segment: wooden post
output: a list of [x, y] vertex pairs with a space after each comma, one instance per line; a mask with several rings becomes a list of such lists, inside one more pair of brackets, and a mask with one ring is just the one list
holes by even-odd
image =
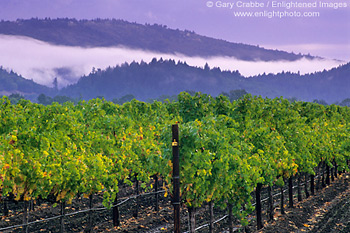
[[113, 204], [114, 205], [113, 210], [113, 226], [115, 227], [120, 226], [120, 216], [118, 206], [117, 207], [118, 201], [118, 195], [117, 193], [114, 201]]
[[24, 223], [23, 229], [23, 233], [28, 233], [28, 201], [24, 201], [23, 214], [23, 225]]
[[159, 202], [158, 187], [158, 175], [156, 175], [154, 176], [155, 184], [154, 188], [155, 190], [155, 211], [157, 211], [158, 213], [159, 209]]
[[93, 204], [93, 196], [91, 193], [89, 196], [89, 205], [88, 220], [88, 224], [87, 228], [85, 232], [92, 232], [93, 224], [92, 212]]
[[8, 202], [7, 198], [5, 197], [3, 205], [4, 205], [3, 208], [3, 215], [6, 217], [9, 215]]
[[213, 220], [214, 216], [213, 211], [213, 204], [211, 200], [209, 203], [209, 233], [213, 233]]
[[256, 189], [256, 209], [257, 225], [257, 230], [259, 230], [263, 228], [262, 215], [261, 197], [261, 195], [262, 184], [258, 182]]
[[195, 217], [196, 212], [196, 208], [192, 206], [193, 207], [188, 207], [188, 212], [189, 220], [188, 218], [189, 228], [189, 232], [191, 233], [195, 233], [195, 228], [196, 224]]
[[61, 206], [60, 215], [61, 215], [60, 220], [60, 233], [64, 233], [64, 227], [65, 211], [65, 201], [61, 201], [61, 203], [60, 208]]
[[307, 198], [310, 196], [307, 185], [308, 178], [308, 174], [306, 172], [304, 175], [304, 189], [306, 197]]
[[297, 197], [299, 202], [302, 201], [301, 186], [301, 175], [300, 172], [297, 176], [297, 195], [298, 193]]
[[311, 175], [310, 183], [311, 195], [315, 195], [315, 188], [314, 181], [315, 175]]
[[173, 195], [173, 203], [172, 203], [174, 207], [174, 233], [180, 233], [180, 201], [181, 203], [180, 196], [180, 179], [179, 174], [180, 176], [179, 155], [179, 131], [178, 126], [179, 125], [176, 124], [172, 125], [172, 138], [173, 158], [173, 188], [174, 186]]
[[269, 221], [273, 221], [274, 219], [274, 213], [273, 215], [274, 209], [273, 205], [274, 201], [273, 203], [272, 187], [273, 186], [269, 185], [267, 190], [268, 192], [268, 209]]
[[321, 165], [320, 162], [317, 168], [317, 173], [315, 174], [318, 174], [318, 177], [316, 185], [316, 190], [318, 191], [321, 187], [320, 188], [321, 184], [321, 176], [320, 167]]
[[233, 233], [233, 215], [232, 211], [233, 209], [233, 205], [231, 204], [229, 204], [227, 205], [229, 214], [228, 218], [229, 232], [229, 233]]
[[284, 197], [283, 186], [280, 187], [281, 198], [281, 202], [280, 204], [281, 206], [280, 205], [281, 210], [281, 214], [285, 214], [284, 207]]
[[30, 200], [29, 203], [29, 211], [34, 211], [34, 200]]
[[336, 162], [334, 160], [334, 174], [335, 178], [338, 178], [338, 166]]
[[292, 208], [294, 207], [293, 202], [293, 180], [292, 176], [291, 176], [288, 181], [289, 187], [289, 207]]
[[134, 218], [137, 218], [138, 217], [139, 201], [139, 182], [137, 178], [137, 174], [135, 177], [136, 185], [135, 184], [136, 188], [136, 196], [135, 201], [136, 203], [133, 215]]
[[330, 185], [330, 168], [328, 164], [326, 166], [326, 184], [329, 185]]
[[333, 167], [331, 169], [331, 181], [333, 182], [335, 180], [334, 175], [335, 166], [334, 165], [334, 161], [333, 163]]
[[325, 162], [322, 162], [322, 186], [323, 188], [326, 187], [325, 178]]

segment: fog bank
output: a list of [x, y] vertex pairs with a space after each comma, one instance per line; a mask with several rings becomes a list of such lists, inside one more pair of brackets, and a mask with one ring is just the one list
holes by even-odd
[[198, 57], [190, 57], [179, 54], [164, 54], [151, 51], [146, 51], [121, 47], [107, 47], [89, 48], [62, 46], [54, 45], [27, 37], [10, 36], [0, 35], [0, 66], [9, 70], [12, 70], [26, 78], [47, 86], [52, 86], [53, 79], [57, 76], [59, 85], [61, 87], [74, 83], [83, 75], [88, 75], [94, 68], [103, 70], [109, 66], [114, 66], [119, 65], [125, 62], [149, 62], [154, 58], [173, 59], [183, 61], [192, 66], [204, 67], [206, 62], [211, 67], [220, 67], [221, 70], [237, 70], [244, 76], [251, 76], [263, 73], [275, 73], [284, 71], [299, 72], [303, 74], [332, 68], [344, 63], [340, 61], [323, 59], [317, 59], [311, 60], [303, 59], [291, 62], [287, 61], [269, 62], [257, 61], [253, 62], [247, 61], [243, 61], [230, 57], [212, 57], [208, 58]]

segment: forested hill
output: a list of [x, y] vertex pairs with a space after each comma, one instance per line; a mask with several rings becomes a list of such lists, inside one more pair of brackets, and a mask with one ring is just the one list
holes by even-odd
[[[92, 20], [65, 19], [35, 19], [11, 21], [0, 21], [0, 34], [25, 36], [55, 44], [71, 46], [94, 47], [99, 47], [122, 46], [164, 53], [178, 53], [190, 56], [224, 56], [235, 57], [242, 60], [256, 60], [269, 61], [284, 60], [293, 61], [301, 58], [304, 56], [275, 50], [269, 50], [255, 46], [238, 43], [233, 43], [226, 41], [202, 36], [187, 30], [170, 29], [162, 25], [143, 25], [120, 20], [104, 20], [100, 19]], [[305, 57], [312, 58], [310, 55]]]
[[54, 94], [54, 90], [45, 86], [38, 84], [31, 80], [28, 80], [20, 76], [14, 72], [12, 71], [8, 71], [0, 67], [0, 96], [3, 95], [9, 95], [13, 93], [18, 93], [29, 99], [36, 100], [37, 96], [42, 93], [48, 95]]
[[222, 72], [219, 68], [211, 69], [207, 66], [204, 69], [190, 66], [185, 63], [179, 62], [172, 60], [159, 60], [153, 59], [152, 63], [138, 63], [134, 62], [130, 64], [125, 64], [113, 68], [109, 68], [103, 71], [99, 70], [94, 71], [90, 75], [82, 77], [77, 83], [64, 88], [60, 91], [60, 95], [64, 95], [76, 98], [79, 97], [86, 99], [94, 98], [98, 96], [103, 96], [108, 99], [118, 98], [127, 94], [132, 94], [137, 98], [141, 100], [146, 100], [150, 98], [157, 98], [162, 95], [176, 95], [182, 91], [189, 90], [199, 91], [217, 96], [220, 92], [230, 90], [229, 87], [240, 87], [245, 80], [238, 71], [234, 72], [226, 71]]
[[83, 76], [77, 83], [57, 91], [24, 78], [11, 71], [10, 72], [0, 67], [0, 95], [9, 95], [13, 93], [18, 93], [29, 99], [34, 100], [41, 94], [52, 96], [58, 95], [71, 97], [77, 99], [89, 99], [103, 96], [107, 99], [111, 100], [115, 98], [120, 98], [126, 95], [131, 94], [140, 100], [154, 99], [163, 96], [169, 96], [176, 95], [182, 91], [199, 91], [216, 96], [220, 93], [238, 89], [243, 89], [252, 94], [272, 98], [282, 96], [286, 98], [295, 98], [299, 100], [312, 101], [315, 99], [324, 100], [328, 103], [332, 103], [339, 102], [350, 97], [350, 63], [330, 70], [306, 75], [301, 75], [296, 73], [284, 72], [277, 74], [265, 74], [248, 78], [244, 77], [237, 71], [223, 71], [218, 68], [211, 68], [207, 66], [203, 68], [193, 67], [181, 62], [176, 62], [173, 60], [159, 60], [153, 59], [152, 63], [137, 63], [125, 64], [115, 67], [111, 67], [105, 70], [96, 70], [87, 76]]
[[[265, 74], [249, 78], [246, 80], [254, 84], [254, 92], [262, 95], [271, 97], [280, 95], [288, 98], [295, 97], [301, 100], [311, 101], [315, 99], [322, 99], [329, 103], [333, 103], [350, 97], [350, 63], [332, 69], [305, 75], [300, 75], [295, 73], [285, 72], [277, 74]], [[268, 89], [265, 89], [267, 85]]]
[[154, 59], [151, 63], [136, 63], [126, 64], [105, 70], [97, 70], [87, 76], [82, 77], [77, 84], [71, 85], [61, 90], [59, 95], [64, 95], [76, 98], [81, 97], [88, 99], [103, 96], [108, 99], [118, 98], [128, 94], [132, 94], [137, 98], [141, 100], [146, 100], [150, 98], [156, 98], [162, 95], [175, 95], [182, 91], [189, 90], [200, 91], [214, 96], [230, 90], [240, 89], [244, 89], [248, 92], [257, 95], [266, 96], [272, 98], [282, 96], [286, 98], [295, 98], [306, 101], [312, 101], [315, 99], [322, 99], [329, 103], [340, 101], [350, 97], [350, 63], [331, 70], [306, 75], [302, 75], [295, 73], [285, 72], [277, 74], [266, 74], [248, 78], [243, 77], [239, 72], [222, 71], [218, 68], [211, 68], [207, 66], [203, 68], [192, 67], [184, 63], [179, 62], [177, 63], [173, 60], [158, 60]]

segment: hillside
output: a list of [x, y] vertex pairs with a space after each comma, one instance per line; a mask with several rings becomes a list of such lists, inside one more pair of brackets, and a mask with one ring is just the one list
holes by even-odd
[[[266, 96], [272, 97], [281, 95], [288, 98], [296, 97], [301, 100], [312, 101], [315, 99], [322, 99], [329, 103], [333, 103], [337, 101], [340, 101], [350, 96], [349, 90], [350, 88], [350, 63], [332, 69], [305, 75], [300, 75], [295, 73], [285, 72], [277, 74], [266, 74], [252, 77], [247, 80], [253, 83], [255, 88], [254, 92]], [[268, 89], [262, 89], [267, 87], [268, 85]]]
[[98, 69], [86, 76], [81, 77], [77, 83], [68, 86], [57, 92], [55, 90], [26, 79], [13, 72], [0, 68], [0, 95], [9, 95], [13, 93], [18, 93], [29, 99], [36, 101], [38, 96], [42, 94], [50, 96], [60, 95], [78, 99], [89, 99], [103, 96], [107, 99], [111, 100], [115, 98], [120, 98], [130, 94], [141, 100], [155, 99], [161, 96], [169, 96], [176, 95], [183, 91], [199, 91], [215, 96], [231, 90], [243, 89], [254, 95], [266, 96], [270, 98], [282, 96], [286, 98], [295, 98], [299, 100], [312, 101], [316, 99], [323, 100], [329, 103], [339, 102], [350, 97], [349, 91], [350, 85], [350, 63], [327, 71], [318, 72], [311, 74], [301, 75], [297, 73], [285, 72], [277, 74], [264, 74], [252, 77], [244, 77], [237, 71], [223, 71], [218, 68], [210, 68], [208, 65], [203, 68], [189, 66], [188, 64], [171, 60], [158, 60], [154, 59], [149, 63], [138, 63], [134, 62], [130, 64], [126, 63], [120, 66], [110, 67], [105, 70]]
[[11, 71], [10, 72], [0, 67], [0, 95], [9, 95], [13, 93], [17, 93], [22, 95], [27, 98], [33, 100], [35, 100], [38, 95], [42, 93], [49, 95], [54, 93], [54, 90], [45, 86], [36, 83], [31, 80], [28, 80]]
[[138, 63], [134, 62], [130, 64], [126, 64], [105, 70], [98, 70], [87, 76], [82, 77], [77, 83], [64, 88], [60, 91], [60, 95], [70, 96], [75, 98], [82, 97], [86, 99], [94, 98], [98, 96], [103, 96], [107, 99], [118, 98], [128, 94], [132, 94], [137, 98], [141, 100], [146, 100], [150, 98], [156, 98], [162, 95], [176, 95], [182, 91], [188, 90], [201, 91], [208, 94], [217, 95], [223, 91], [228, 91], [231, 86], [240, 87], [242, 82], [244, 82], [244, 77], [238, 72], [222, 71], [219, 69], [199, 68], [190, 66], [185, 63], [177, 62], [173, 60], [159, 60], [153, 59], [152, 63]]
[[[9, 35], [27, 36], [54, 44], [61, 45], [87, 47], [104, 47], [119, 46], [172, 54], [178, 53], [190, 56], [200, 56], [204, 57], [221, 56], [235, 57], [241, 60], [256, 60], [269, 61], [284, 60], [293, 61], [301, 58], [304, 56], [275, 50], [269, 50], [255, 46], [238, 43], [233, 43], [226, 41], [199, 35], [194, 32], [171, 29], [161, 25], [144, 25], [128, 22], [121, 20], [103, 20], [99, 19], [95, 20], [65, 19], [37, 19], [10, 21], [0, 21], [0, 34]], [[311, 56], [305, 56], [311, 58]]]
[[181, 62], [176, 63], [174, 60], [165, 60], [167, 61], [153, 59], [152, 63], [136, 63], [126, 64], [105, 70], [98, 70], [87, 76], [82, 77], [77, 83], [64, 88], [60, 91], [60, 95], [65, 95], [76, 98], [82, 97], [86, 99], [94, 98], [98, 96], [103, 96], [108, 99], [119, 98], [127, 94], [132, 94], [137, 98], [141, 100], [146, 100], [150, 98], [156, 98], [162, 95], [175, 95], [182, 91], [188, 90], [199, 91], [213, 95], [217, 95], [230, 90], [240, 89], [244, 89], [248, 92], [257, 95], [266, 96], [272, 98], [280, 96], [287, 98], [295, 98], [307, 101], [312, 101], [315, 99], [322, 99], [329, 103], [333, 103], [349, 97], [350, 79], [350, 63], [331, 70], [304, 75], [295, 73], [285, 72], [277, 74], [265, 74], [253, 77], [245, 78], [238, 72], [222, 71], [218, 68], [211, 68], [207, 66], [203, 68], [193, 67]]

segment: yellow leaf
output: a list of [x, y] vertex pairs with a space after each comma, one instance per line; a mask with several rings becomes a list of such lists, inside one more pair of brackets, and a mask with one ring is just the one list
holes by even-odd
[[24, 201], [29, 201], [30, 199], [29, 195], [28, 197], [27, 194], [25, 194], [23, 198]]
[[72, 202], [73, 198], [69, 198], [67, 202], [67, 204], [70, 204], [68, 205], [72, 204]]
[[302, 224], [306, 227], [311, 227], [307, 224]]
[[16, 142], [17, 141], [17, 137], [14, 135], [12, 135], [11, 139]]
[[65, 198], [65, 197], [67, 193], [67, 191], [66, 190], [62, 191], [57, 197], [56, 200], [58, 201]]

